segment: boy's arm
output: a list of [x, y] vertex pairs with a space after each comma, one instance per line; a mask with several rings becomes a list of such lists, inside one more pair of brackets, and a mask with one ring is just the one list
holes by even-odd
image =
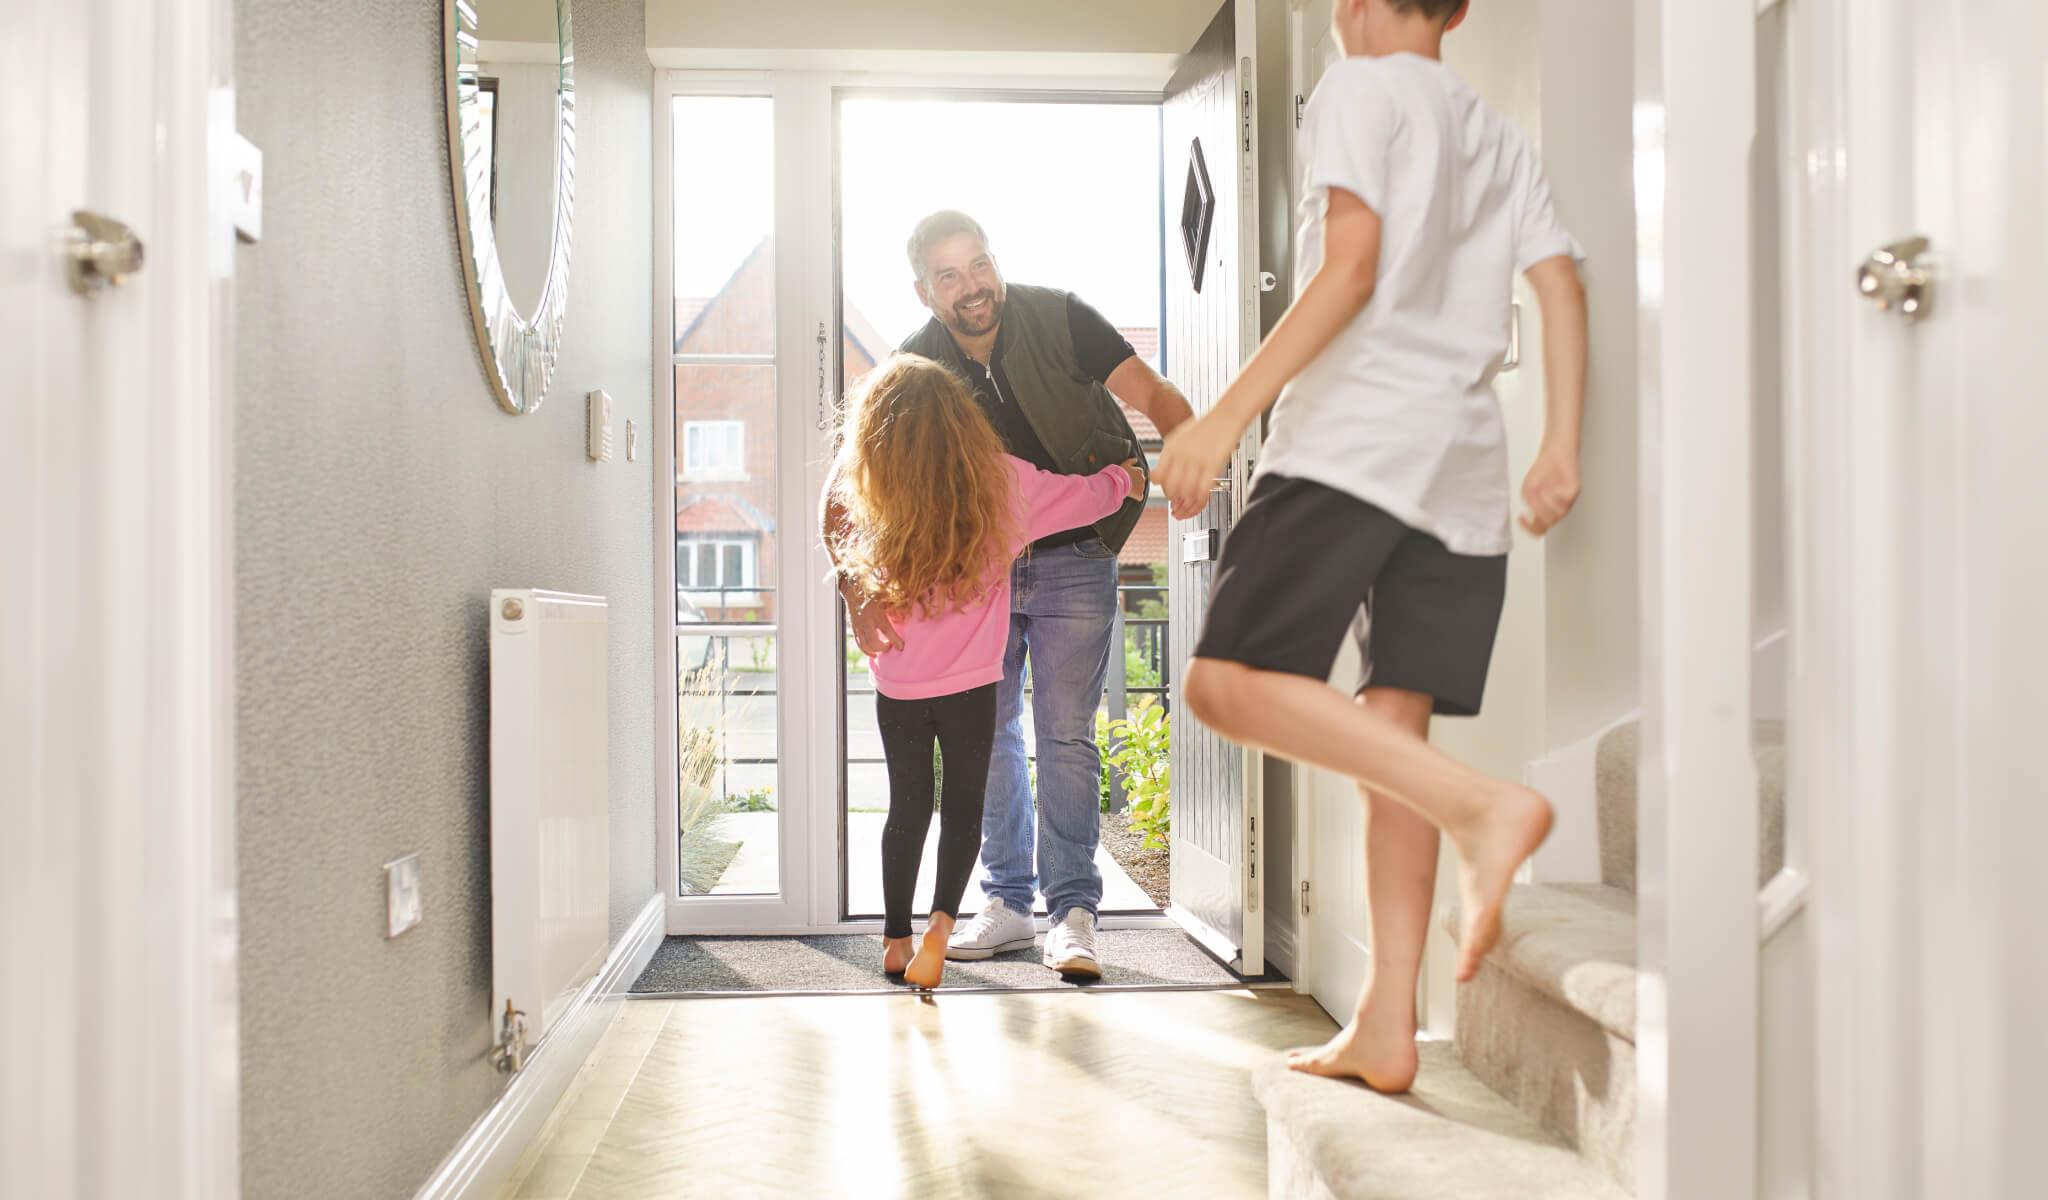
[[[848, 609], [849, 621], [857, 644], [864, 654], [875, 656], [904, 646], [904, 639], [884, 612], [842, 574], [837, 576], [838, 590]], [[836, 568], [839, 563], [839, 547], [849, 528], [845, 512], [838, 498], [837, 486], [838, 472], [835, 464], [824, 489], [821, 518], [824, 545]]]
[[1265, 341], [1208, 413], [1168, 434], [1153, 480], [1170, 500], [1174, 517], [1185, 519], [1199, 514], [1245, 429], [1274, 403], [1284, 386], [1319, 355], [1366, 306], [1375, 288], [1381, 245], [1381, 218], [1357, 195], [1346, 188], [1330, 187], [1324, 225], [1324, 253], [1321, 265]]
[[1567, 515], [1578, 498], [1580, 486], [1580, 453], [1584, 390], [1587, 370], [1587, 314], [1584, 290], [1573, 257], [1559, 254], [1536, 263], [1525, 273], [1537, 297], [1543, 324], [1546, 408], [1543, 437], [1521, 493], [1528, 510], [1519, 521], [1530, 534], [1540, 537]]

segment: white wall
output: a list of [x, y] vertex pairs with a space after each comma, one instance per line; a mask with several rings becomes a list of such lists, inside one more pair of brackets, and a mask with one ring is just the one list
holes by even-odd
[[1541, 152], [1559, 215], [1585, 248], [1590, 352], [1582, 462], [1582, 497], [1573, 514], [1546, 538], [1546, 654], [1550, 669], [1546, 690], [1545, 748], [1555, 750], [1596, 731], [1637, 706], [1639, 687], [1637, 480], [1638, 449], [1632, 106], [1633, 22], [1629, 0], [1576, 0], [1542, 5], [1540, 56], [1542, 72]]
[[712, 47], [1059, 51], [1181, 53], [1192, 47], [1222, 3], [1197, 0], [1040, 0], [1027, 4], [935, 4], [920, 0], [781, 0], [768, 4], [741, 4], [723, 0], [650, 0], [647, 6], [647, 35], [649, 48]]
[[1026, 4], [935, 4], [909, 0], [780, 0], [771, 4], [743, 4], [720, 0], [652, 0], [647, 10], [647, 46], [657, 66], [708, 68], [833, 68], [904, 72], [939, 72], [967, 77], [990, 74], [1098, 77], [1133, 86], [1160, 87], [1171, 74], [1177, 57], [1193, 46], [1223, 0], [1039, 0]]

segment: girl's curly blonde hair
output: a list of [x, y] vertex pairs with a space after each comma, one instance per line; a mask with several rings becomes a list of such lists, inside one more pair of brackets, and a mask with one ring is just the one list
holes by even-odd
[[984, 595], [1008, 561], [1013, 481], [1002, 442], [963, 381], [950, 370], [922, 356], [900, 352], [877, 366], [851, 395], [831, 487], [846, 519], [836, 527], [828, 523], [825, 535], [843, 574], [888, 610], [932, 616], [963, 609]]

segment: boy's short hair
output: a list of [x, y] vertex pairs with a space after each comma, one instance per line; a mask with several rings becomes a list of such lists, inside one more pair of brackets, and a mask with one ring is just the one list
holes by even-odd
[[925, 217], [916, 226], [907, 244], [907, 254], [915, 278], [922, 282], [926, 277], [926, 255], [933, 246], [947, 238], [963, 233], [973, 234], [986, 249], [988, 242], [987, 236], [979, 223], [965, 213], [955, 210], [940, 210]]
[[1419, 13], [1440, 24], [1448, 23], [1470, 0], [1388, 0], [1389, 5], [1400, 13]]

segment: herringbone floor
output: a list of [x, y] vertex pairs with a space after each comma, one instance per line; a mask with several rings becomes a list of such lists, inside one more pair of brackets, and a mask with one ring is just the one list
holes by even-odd
[[1265, 1120], [1249, 1089], [1249, 1068], [1281, 1047], [1321, 1041], [1335, 1026], [1311, 999], [1284, 990], [1198, 992], [714, 999], [630, 1002], [527, 1155], [511, 1196], [619, 1200], [665, 1197], [998, 1197], [1031, 1200], [1078, 1197], [1256, 1197], [1265, 1194]]

